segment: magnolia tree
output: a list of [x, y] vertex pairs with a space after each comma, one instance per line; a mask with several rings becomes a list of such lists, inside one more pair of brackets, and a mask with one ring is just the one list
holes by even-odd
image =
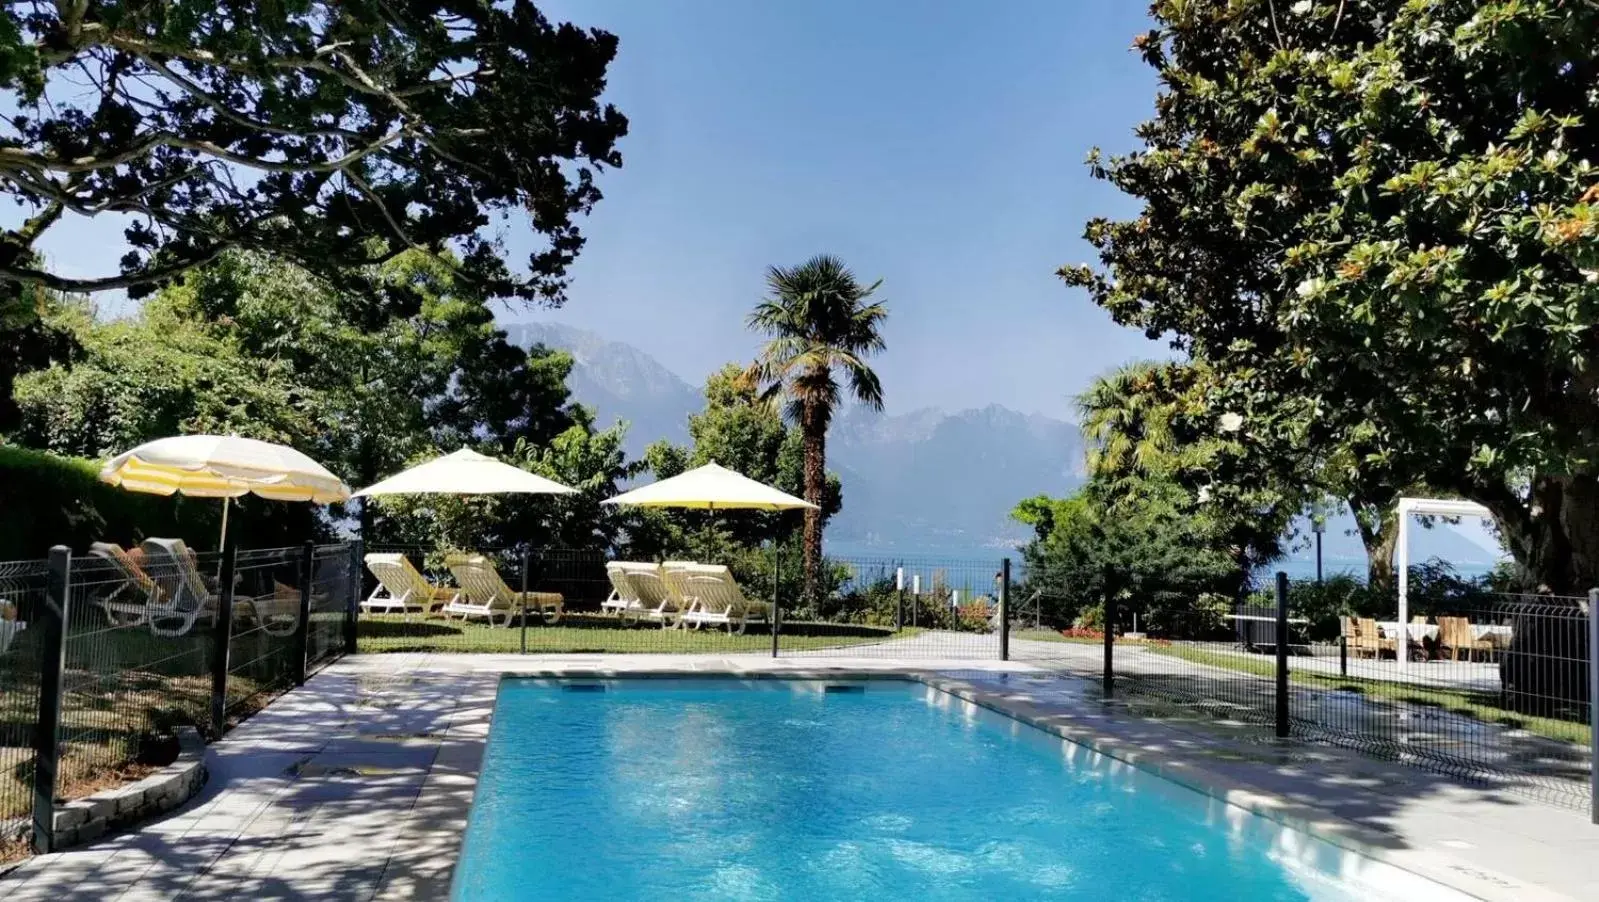
[[1599, 170], [1599, 5], [1548, 0], [1471, 3], [1398, 3], [1369, 0], [1296, 1], [1162, 0], [1151, 7], [1157, 25], [1136, 46], [1162, 80], [1154, 118], [1138, 129], [1145, 148], [1124, 157], [1090, 159], [1094, 172], [1143, 202], [1140, 214], [1127, 221], [1094, 220], [1086, 229], [1102, 265], [1065, 268], [1061, 274], [1123, 322], [1168, 337], [1221, 374], [1211, 400], [1214, 415], [1237, 414], [1242, 435], [1261, 449], [1340, 460], [1354, 479], [1377, 472], [1386, 487], [1422, 484], [1486, 504], [1518, 561], [1547, 589], [1575, 593], [1599, 584], [1599, 343]]

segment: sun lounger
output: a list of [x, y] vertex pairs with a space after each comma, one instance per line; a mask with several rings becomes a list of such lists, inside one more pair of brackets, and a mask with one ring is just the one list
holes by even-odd
[[601, 604], [601, 613], [613, 613], [619, 616], [630, 609], [641, 608], [641, 602], [637, 592], [629, 580], [623, 562], [608, 562], [606, 566], [607, 577], [612, 587], [612, 592]]
[[152, 633], [159, 636], [174, 637], [187, 634], [200, 616], [209, 616], [214, 627], [217, 613], [217, 600], [206, 587], [193, 555], [181, 539], [149, 538], [140, 545], [145, 557], [144, 570], [159, 587], [160, 595], [146, 606], [146, 616]]
[[727, 567], [719, 565], [692, 565], [666, 570], [665, 578], [689, 605], [681, 619], [686, 627], [697, 629], [707, 625], [726, 627], [730, 633], [743, 634], [750, 620], [766, 620], [769, 616], [769, 607], [763, 602], [751, 601], [745, 597]]
[[359, 604], [361, 611], [372, 613], [407, 613], [416, 610], [428, 615], [458, 600], [461, 592], [457, 589], [433, 586], [411, 563], [404, 554], [372, 553], [365, 556], [366, 566], [380, 582], [371, 595]]
[[255, 621], [265, 633], [282, 636], [292, 635], [298, 626], [300, 606], [300, 589], [273, 580], [272, 594], [252, 597], [236, 595], [234, 610], [245, 617]]
[[624, 625], [631, 625], [641, 621], [660, 623], [663, 627], [674, 627], [687, 607], [686, 603], [665, 580], [663, 566], [649, 563], [613, 562], [607, 566], [608, 575], [613, 574], [613, 586], [618, 582], [629, 587], [630, 599], [624, 606], [619, 592], [618, 600], [612, 607], [620, 616]]
[[161, 595], [160, 587], [144, 570], [138, 561], [118, 544], [97, 541], [90, 546], [89, 555], [102, 561], [124, 581], [92, 602], [104, 612], [112, 626], [123, 627], [139, 626], [146, 622], [150, 606], [158, 601]]
[[546, 624], [555, 624], [562, 615], [564, 600], [560, 594], [545, 592], [515, 592], [508, 587], [490, 561], [483, 555], [450, 555], [445, 561], [461, 589], [461, 594], [442, 609], [446, 617], [460, 616], [463, 620], [481, 616], [494, 625], [496, 618], [503, 618], [503, 625], [508, 627], [513, 619], [523, 608], [540, 615]]

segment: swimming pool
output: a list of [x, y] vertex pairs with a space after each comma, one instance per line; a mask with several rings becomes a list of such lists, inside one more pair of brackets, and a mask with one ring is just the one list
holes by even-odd
[[1327, 867], [1348, 869], [1352, 854], [915, 682], [887, 680], [845, 684], [781, 680], [619, 680], [606, 682], [506, 679], [502, 683], [453, 890], [456, 900], [658, 899], [805, 900], [1108, 899], [1375, 900], [1383, 895], [1328, 876]]

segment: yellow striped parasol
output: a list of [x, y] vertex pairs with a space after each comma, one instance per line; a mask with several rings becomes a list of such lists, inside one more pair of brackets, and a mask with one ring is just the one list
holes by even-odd
[[303, 453], [283, 445], [235, 436], [189, 435], [161, 439], [143, 444], [110, 460], [98, 475], [102, 481], [131, 491], [161, 495], [180, 493], [195, 497], [224, 498], [222, 538], [226, 536], [228, 499], [250, 494], [281, 501], [308, 501], [324, 504], [347, 500], [351, 491], [341, 480]]

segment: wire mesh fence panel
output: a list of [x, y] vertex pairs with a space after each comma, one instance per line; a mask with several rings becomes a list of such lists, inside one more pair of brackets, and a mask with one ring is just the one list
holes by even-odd
[[195, 561], [179, 543], [73, 558], [70, 569], [70, 589], [65, 630], [57, 795], [62, 798], [78, 798], [169, 761], [176, 752], [173, 730], [178, 725], [204, 723], [210, 696], [208, 657], [213, 642], [206, 604], [194, 571]]
[[38, 717], [40, 654], [38, 638], [27, 633], [27, 624], [35, 619], [37, 608], [45, 602], [47, 573], [45, 561], [0, 562], [0, 840], [18, 837], [29, 828], [35, 763], [33, 739]]
[[999, 590], [1001, 559], [973, 560], [903, 557], [865, 558], [828, 557], [813, 599], [808, 598], [803, 573], [784, 571], [785, 585], [778, 646], [781, 656], [843, 656], [941, 660], [997, 660], [1000, 656]]
[[[303, 548], [302, 547], [238, 550], [235, 570], [225, 711], [230, 721], [243, 719], [295, 684], [299, 668], [297, 635], [301, 597]], [[206, 555], [202, 557], [203, 572], [214, 582], [221, 572], [221, 555]]]
[[[1569, 807], [1588, 807], [1591, 770], [1587, 599], [1513, 595], [1430, 602], [1405, 624], [1379, 616], [1340, 616], [1334, 608], [1294, 608], [1292, 591], [1284, 637], [1287, 727], [1290, 735], [1347, 748]], [[1272, 735], [1277, 716], [1277, 611], [1270, 593], [1260, 592], [1239, 604], [1209, 596], [1181, 604], [1112, 607], [1111, 694], [1167, 717], [1183, 717]], [[1105, 655], [1101, 606], [1085, 610], [1079, 597], [1051, 598], [1047, 589], [1029, 587], [1015, 607], [1009, 646], [1012, 658], [1104, 685]]]
[[352, 590], [351, 580], [358, 578], [351, 546], [347, 544], [321, 545], [313, 549], [311, 593], [306, 628], [306, 666], [308, 674], [316, 672], [345, 653], [345, 622]]
[[1560, 805], [1587, 807], [1592, 760], [1588, 674], [1590, 656], [1586, 599], [1539, 596], [1503, 596], [1416, 614], [1407, 624], [1381, 618], [1343, 617], [1321, 631], [1290, 661], [1292, 730], [1297, 734], [1496, 786]]
[[1141, 624], [1138, 630], [1119, 632], [1113, 651], [1114, 694], [1154, 699], [1170, 705], [1173, 711], [1234, 724], [1274, 725], [1276, 708], [1277, 641], [1274, 610], [1246, 604], [1229, 611], [1216, 605], [1199, 605], [1193, 610], [1165, 611]]
[[1097, 680], [1102, 675], [1104, 635], [1102, 628], [1079, 625], [1078, 598], [1053, 586], [1039, 586], [1029, 583], [1025, 569], [1017, 568], [1012, 598], [1009, 649], [1011, 659], [1036, 665], [1054, 671]]

